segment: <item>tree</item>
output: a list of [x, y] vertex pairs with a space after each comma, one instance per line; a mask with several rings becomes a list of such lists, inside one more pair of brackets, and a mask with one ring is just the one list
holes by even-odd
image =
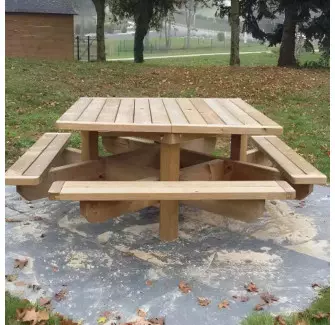
[[231, 26], [231, 39], [230, 60], [230, 65], [233, 66], [240, 66], [239, 47], [240, 25], [239, 10], [239, 1], [237, 0], [231, 0], [230, 24]]
[[185, 4], [185, 16], [187, 29], [186, 48], [190, 48], [190, 41], [192, 25], [194, 21], [196, 9], [197, 4], [195, 0], [187, 0]]
[[97, 16], [96, 32], [97, 48], [97, 60], [100, 61], [106, 61], [105, 46], [104, 23], [105, 25], [105, 12], [106, 0], [92, 0], [96, 10]]

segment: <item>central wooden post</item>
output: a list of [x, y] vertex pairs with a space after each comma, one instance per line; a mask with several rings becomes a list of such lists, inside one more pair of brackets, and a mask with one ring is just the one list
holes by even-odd
[[248, 136], [246, 135], [231, 135], [231, 153], [230, 157], [232, 160], [243, 161], [247, 162], [247, 154]]
[[[179, 181], [180, 157], [180, 144], [178, 143], [173, 144], [161, 143], [160, 148], [160, 181]], [[178, 238], [179, 205], [179, 201], [160, 201], [160, 224], [159, 229], [160, 235], [160, 239], [166, 241], [171, 241]]]
[[82, 161], [91, 160], [96, 160], [99, 158], [98, 147], [98, 132], [92, 131], [81, 131], [81, 142], [82, 140], [81, 147], [81, 157]]

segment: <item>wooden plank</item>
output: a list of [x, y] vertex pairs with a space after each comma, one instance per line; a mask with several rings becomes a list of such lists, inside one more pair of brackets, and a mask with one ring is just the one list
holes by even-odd
[[259, 148], [261, 150], [269, 156], [269, 157], [281, 171], [283, 171], [290, 181], [294, 184], [299, 177], [304, 175], [303, 171], [294, 164], [290, 160], [268, 141], [267, 142], [266, 137], [253, 137], [252, 139]]
[[81, 134], [81, 158], [83, 161], [88, 160], [95, 160], [99, 158], [98, 147], [98, 132], [90, 132], [82, 131]]
[[64, 158], [64, 163], [67, 164], [76, 163], [81, 161], [81, 150], [76, 148], [65, 148], [62, 155]]
[[122, 98], [121, 101], [118, 111], [115, 121], [115, 123], [133, 123], [134, 119], [134, 113], [135, 103], [134, 99], [126, 98]]
[[[64, 200], [93, 201], [103, 201], [118, 200], [122, 201], [129, 200], [165, 200], [169, 201], [182, 200], [254, 200], [277, 199], [293, 199], [295, 196], [295, 190], [283, 181], [189, 181], [185, 182], [175, 181], [151, 181], [145, 182], [137, 181], [133, 182], [121, 181], [110, 182], [106, 181], [92, 181], [88, 182], [78, 181], [69, 181], [64, 183], [61, 189], [56, 194], [54, 188], [51, 192], [53, 199]], [[170, 223], [175, 224], [176, 219], [170, 215]], [[61, 186], [56, 184], [55, 186]]]
[[241, 124], [250, 125], [255, 125], [260, 126], [260, 123], [258, 122], [249, 115], [239, 107], [235, 104], [229, 99], [225, 98], [221, 98], [217, 100], [221, 103], [222, 107], [223, 106], [233, 115], [240, 121], [243, 123]]
[[149, 98], [149, 102], [151, 114], [152, 122], [154, 124], [165, 124], [170, 125], [171, 123], [162, 99], [160, 98]]
[[[160, 201], [160, 212], [159, 231], [161, 240], [170, 241], [174, 240], [178, 238], [179, 209], [179, 203], [177, 198], [176, 200], [164, 201]], [[160, 150], [160, 182], [157, 183], [161, 183], [164, 181], [179, 181], [180, 161], [180, 144], [169, 144], [161, 143]]]
[[153, 144], [141, 142], [139, 141], [133, 141], [128, 138], [112, 137], [102, 137], [102, 142], [105, 149], [106, 150], [111, 153], [116, 154], [132, 151], [142, 148], [147, 148], [153, 146]]
[[247, 135], [234, 135], [234, 133], [231, 137], [231, 153], [230, 155], [231, 159], [236, 160], [243, 161], [247, 161], [247, 153], [248, 139]]
[[220, 117], [224, 124], [231, 125], [242, 125], [244, 124], [240, 121], [233, 115], [231, 113], [228, 109], [223, 106], [222, 106], [220, 102], [213, 98], [209, 98], [211, 99], [203, 99], [219, 117]]
[[145, 124], [150, 124], [152, 123], [151, 119], [151, 115], [150, 111], [149, 102], [148, 98], [136, 98], [135, 101], [135, 108], [134, 123]]
[[175, 98], [163, 98], [163, 102], [165, 106], [168, 116], [171, 122], [171, 124], [189, 124], [189, 123], [183, 112], [177, 102]]
[[[48, 146], [54, 139], [58, 133], [46, 133], [41, 137], [14, 163], [7, 171], [5, 175], [6, 183], [8, 185], [26, 185], [24, 184], [16, 184], [14, 180], [19, 180], [23, 174], [34, 162], [39, 156]], [[11, 184], [11, 178], [14, 182], [14, 184]]]
[[224, 161], [220, 159], [217, 159], [183, 168], [180, 171], [180, 175], [179, 180], [182, 181], [219, 181], [224, 179]]
[[277, 123], [269, 118], [252, 106], [244, 101], [240, 98], [231, 98], [230, 101], [234, 103], [251, 117], [262, 125], [267, 126], [273, 126], [280, 127]]
[[24, 172], [23, 176], [38, 176], [41, 181], [43, 176], [47, 173], [49, 168], [54, 160], [61, 154], [68, 142], [71, 135], [70, 133], [62, 133], [57, 135], [44, 151], [39, 156], [29, 168]]
[[194, 124], [192, 123], [198, 124], [202, 124], [207, 125], [207, 124], [205, 120], [192, 103], [189, 98], [177, 98], [176, 100], [180, 107], [190, 124]]
[[114, 123], [116, 117], [121, 101], [120, 99], [116, 98], [107, 98], [107, 99], [99, 115], [96, 120], [96, 122], [107, 122]]
[[100, 113], [103, 108], [106, 101], [106, 98], [93, 98], [93, 99], [77, 120], [80, 121], [82, 121], [95, 122]]
[[86, 97], [81, 97], [57, 120], [60, 121], [76, 121], [92, 101], [92, 98]]
[[309, 184], [294, 184], [291, 186], [295, 189], [296, 193], [296, 200], [302, 200], [306, 198], [307, 196], [313, 192], [313, 185]]
[[319, 177], [322, 184], [326, 184], [327, 180], [327, 177], [319, 171], [312, 165], [302, 157], [286, 144], [281, 140], [277, 137], [273, 136], [269, 136], [265, 138], [290, 160], [308, 176], [315, 178], [315, 177]]
[[220, 118], [211, 108], [203, 99], [199, 98], [192, 98], [190, 100], [194, 106], [201, 115], [208, 125], [209, 124], [221, 124], [222, 122], [222, 120]]
[[58, 182], [53, 182], [50, 188], [49, 189], [48, 193], [49, 195], [49, 199], [53, 200], [57, 198], [61, 192], [63, 187], [65, 183], [65, 181], [56, 181]]

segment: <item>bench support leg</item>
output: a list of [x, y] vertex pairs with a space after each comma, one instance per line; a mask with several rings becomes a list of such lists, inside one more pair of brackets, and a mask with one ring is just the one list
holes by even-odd
[[243, 161], [247, 161], [247, 152], [248, 136], [246, 135], [232, 135], [231, 138], [231, 159], [234, 160]]
[[[170, 241], [174, 240], [178, 238], [179, 205], [179, 201], [160, 201], [160, 224], [159, 229], [160, 235], [160, 239], [166, 241]], [[160, 181], [179, 181], [180, 155], [180, 144], [168, 144], [162, 143], [160, 149], [161, 147], [160, 156]]]
[[82, 161], [89, 160], [96, 160], [99, 158], [98, 149], [98, 132], [85, 131], [81, 131], [81, 142], [82, 140], [81, 149], [81, 157]]

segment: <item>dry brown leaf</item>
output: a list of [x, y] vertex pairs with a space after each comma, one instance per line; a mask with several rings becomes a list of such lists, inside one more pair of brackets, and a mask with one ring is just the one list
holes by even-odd
[[5, 279], [9, 282], [13, 282], [17, 280], [18, 276], [19, 275], [13, 274], [7, 274], [9, 275], [5, 275]]
[[232, 295], [233, 299], [235, 299], [237, 301], [241, 302], [245, 302], [249, 301], [249, 297], [247, 296], [238, 296], [234, 295], [233, 297]]
[[278, 298], [271, 294], [267, 292], [263, 292], [265, 293], [261, 293], [260, 296], [263, 301], [268, 304], [272, 304], [270, 303], [275, 302], [279, 300]]
[[191, 289], [189, 285], [183, 281], [180, 281], [178, 286], [180, 290], [181, 291], [186, 294], [192, 291], [191, 290]]
[[229, 301], [228, 300], [224, 300], [218, 304], [219, 309], [226, 308], [230, 307], [229, 306]]
[[198, 303], [200, 306], [206, 306], [210, 304], [211, 302], [210, 300], [204, 297], [197, 297]]
[[282, 318], [283, 317], [279, 315], [275, 317], [275, 320], [274, 325], [287, 325], [286, 321]]
[[27, 309], [17, 309], [16, 312], [17, 320], [20, 321], [24, 322], [28, 322], [32, 325], [40, 324], [45, 321], [49, 320], [49, 312], [45, 310], [41, 310], [39, 311], [34, 308], [28, 308], [30, 309], [25, 308]]
[[320, 287], [320, 285], [316, 283], [314, 283], [311, 285], [313, 287], [311, 288]]
[[317, 319], [329, 319], [330, 317], [330, 313], [324, 313], [320, 312], [316, 314], [314, 314], [313, 313], [312, 318]]
[[146, 283], [147, 286], [150, 286], [154, 283], [150, 280], [147, 280]]
[[75, 322], [69, 319], [62, 319], [60, 323], [60, 325], [79, 325], [79, 323], [77, 322]]
[[22, 222], [23, 220], [11, 218], [5, 218], [5, 221], [9, 223]]
[[160, 317], [158, 318], [154, 318], [148, 319], [148, 322], [154, 325], [165, 325], [165, 319], [164, 317]]
[[258, 292], [258, 288], [256, 286], [253, 282], [250, 282], [249, 284], [244, 287], [246, 288], [248, 292]]
[[26, 259], [15, 259], [14, 262], [14, 268], [17, 268], [22, 269], [27, 265], [28, 261], [28, 259], [24, 258]]
[[146, 312], [141, 309], [137, 309], [137, 315], [140, 317], [144, 317], [142, 318], [146, 317]]
[[67, 290], [66, 289], [62, 289], [57, 293], [56, 293], [54, 297], [56, 301], [59, 301], [57, 302], [64, 300], [67, 294]]
[[298, 320], [295, 325], [310, 325], [304, 320]]
[[38, 304], [41, 306], [45, 306], [51, 303], [51, 298], [43, 297], [39, 299]]
[[17, 286], [24, 286], [27, 284], [25, 282], [21, 281], [16, 281], [14, 284]]
[[263, 304], [257, 304], [254, 309], [255, 311], [259, 311], [264, 309], [263, 306]]

